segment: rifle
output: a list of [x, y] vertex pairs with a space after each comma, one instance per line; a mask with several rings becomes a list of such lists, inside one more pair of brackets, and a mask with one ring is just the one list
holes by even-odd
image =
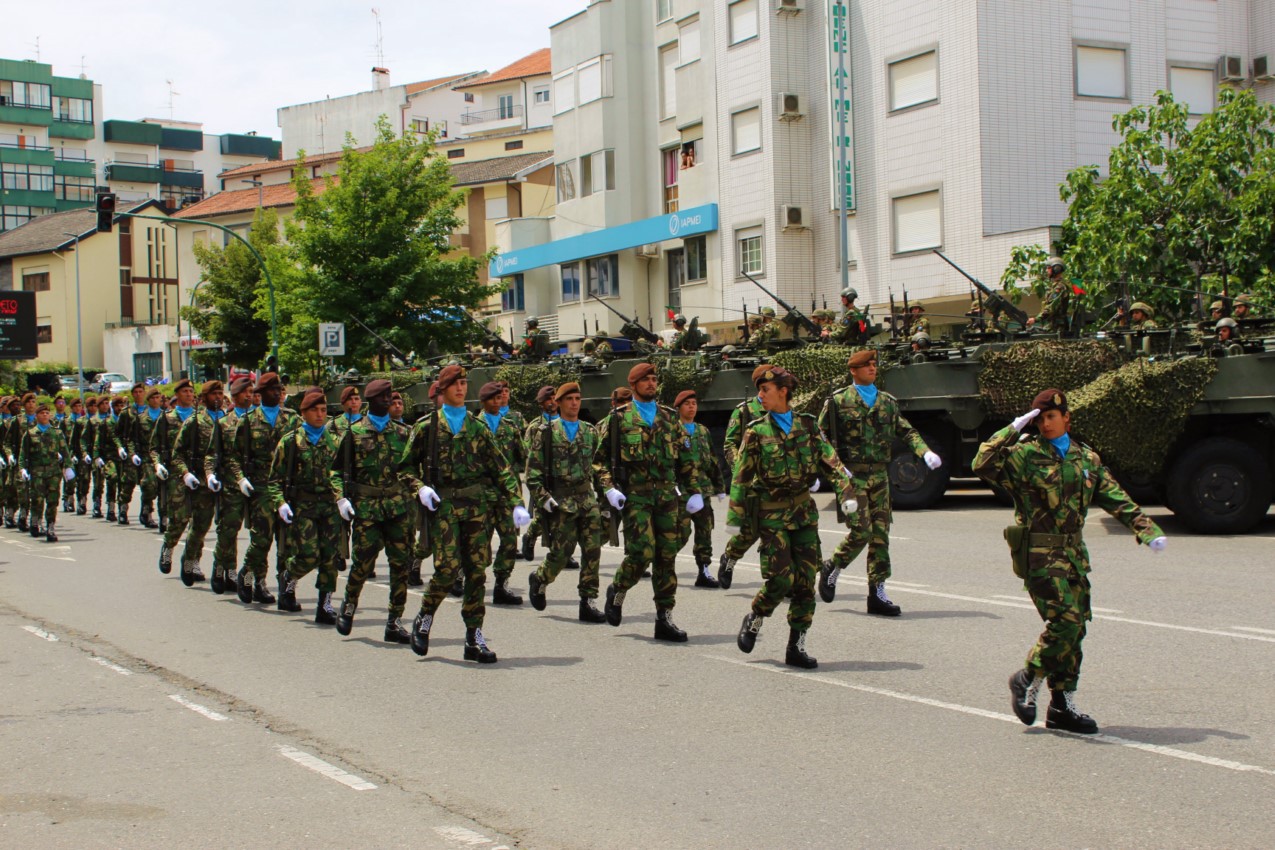
[[[507, 354], [513, 355], [514, 351], [513, 346], [492, 330], [484, 323], [478, 321], [466, 310], [461, 309], [461, 313], [468, 322], [481, 330], [483, 334], [483, 344], [489, 347], [495, 346]], [[587, 336], [587, 319], [586, 321], [585, 331]]]
[[600, 298], [596, 294], [590, 293], [590, 297], [597, 301], [624, 321], [620, 334], [631, 340], [641, 339], [654, 344], [659, 343], [661, 339], [658, 335], [644, 327], [637, 319], [636, 315], [632, 318], [627, 317], [617, 309]]
[[[608, 432], [610, 463], [613, 486], [623, 493], [627, 484], [627, 473], [620, 460], [620, 431], [618, 421], [621, 414], [617, 412], [612, 412], [608, 426]], [[608, 516], [608, 542], [613, 546], [619, 547], [619, 535], [620, 511], [612, 506]]]
[[[296, 447], [297, 436], [295, 432], [290, 432], [284, 435], [284, 452], [283, 456], [284, 472], [283, 498], [286, 503], [292, 505], [294, 498]], [[276, 562], [276, 572], [281, 579], [287, 570], [286, 561], [287, 554], [288, 524], [279, 519], [275, 524]]]
[[[554, 491], [552, 439], [552, 423], [541, 423], [540, 430], [542, 441], [542, 461], [544, 469], [544, 486], [552, 499]], [[542, 543], [547, 549], [551, 544], [552, 514], [546, 511], [545, 521], [542, 526]]]
[[898, 326], [898, 315], [895, 300], [891, 289], [889, 298], [891, 319], [890, 323], [891, 329], [891, 339], [897, 341], [900, 332]]
[[906, 288], [903, 288], [903, 337], [905, 341], [910, 340], [911, 336], [911, 320], [910, 307], [908, 295]]
[[[167, 469], [171, 461], [171, 447], [169, 439], [169, 422], [168, 413], [164, 412], [156, 424], [159, 440], [159, 448], [160, 464]], [[157, 502], [157, 509], [161, 531], [166, 528], [169, 512], [171, 473], [168, 480], [161, 481], [158, 489]]]
[[363, 329], [381, 342], [390, 353], [398, 358], [405, 366], [409, 365], [409, 358], [399, 348], [389, 341], [375, 332], [355, 316], [351, 313], [350, 318]]
[[795, 329], [798, 325], [812, 335], [818, 338], [821, 334], [821, 329], [810, 318], [782, 299], [746, 272], [741, 270], [741, 274], [774, 300], [787, 314], [782, 321]]
[[1025, 312], [1020, 309], [1001, 294], [992, 290], [976, 278], [968, 273], [940, 251], [935, 248], [934, 253], [969, 280], [987, 299], [987, 308], [995, 314], [1004, 313], [1019, 324], [1021, 328], [1026, 328], [1028, 318]]
[[751, 333], [749, 327], [749, 316], [745, 299], [742, 303], [743, 305], [743, 315], [744, 321], [743, 328], [742, 339], [745, 344], [749, 344]]
[[[845, 461], [841, 457], [839, 437], [838, 412], [834, 394], [825, 401], [825, 410], [827, 414], [827, 436], [843, 465]], [[834, 498], [837, 520], [839, 524], [846, 524], [847, 518], [843, 510], [841, 498]]]

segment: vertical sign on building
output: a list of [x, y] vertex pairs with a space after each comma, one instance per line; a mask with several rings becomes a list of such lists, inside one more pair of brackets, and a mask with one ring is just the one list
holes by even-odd
[[829, 63], [830, 141], [832, 196], [832, 209], [841, 209], [843, 195], [847, 211], [855, 209], [853, 174], [853, 136], [849, 48], [848, 4], [842, 0], [827, 0], [829, 46], [828, 55]]

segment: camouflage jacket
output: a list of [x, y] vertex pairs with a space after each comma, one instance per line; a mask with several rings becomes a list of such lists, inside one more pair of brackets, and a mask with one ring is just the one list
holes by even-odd
[[[596, 494], [602, 492], [593, 462], [601, 438], [598, 432], [587, 423], [581, 423], [574, 440], [569, 439], [561, 419], [534, 429], [527, 464], [527, 484], [532, 504], [539, 509], [550, 494], [558, 504], [554, 511], [570, 514], [580, 512], [596, 502]], [[546, 440], [548, 441], [549, 466], [545, 464]]]
[[[483, 520], [493, 522], [488, 513], [498, 507], [503, 509], [522, 504], [521, 491], [517, 476], [512, 472], [488, 426], [471, 413], [467, 413], [458, 433], [454, 433], [444, 412], [439, 410], [418, 421], [412, 431], [410, 441], [403, 455], [403, 474], [410, 484], [412, 496], [426, 483], [437, 492], [442, 502], [438, 510], [459, 521]], [[430, 456], [430, 436], [436, 430], [436, 463]]]
[[818, 523], [817, 510], [808, 490], [820, 479], [835, 486], [839, 500], [843, 501], [854, 496], [853, 484], [832, 446], [824, 437], [812, 415], [795, 413], [790, 431], [786, 435], [769, 414], [748, 424], [732, 478], [727, 525], [740, 525], [747, 517], [746, 501], [750, 496], [759, 498], [761, 510], [769, 521], [780, 521], [788, 528]]
[[842, 344], [862, 344], [868, 339], [867, 324], [867, 315], [859, 310], [851, 308], [840, 315], [830, 335], [830, 341]]
[[518, 431], [519, 433], [524, 435], [524, 439], [527, 432], [527, 421], [519, 411], [510, 408], [503, 418], [510, 421]]
[[72, 424], [71, 414], [67, 414], [55, 415], [51, 423], [55, 427], [62, 432], [64, 436], [69, 440]]
[[121, 423], [120, 418], [113, 415], [105, 419], [99, 419], [96, 427], [93, 448], [89, 453], [95, 458], [99, 458], [109, 464], [119, 461], [118, 453], [119, 445], [116, 435]]
[[341, 433], [336, 464], [336, 477], [341, 496], [354, 503], [359, 518], [376, 521], [401, 520], [407, 512], [414, 492], [403, 469], [403, 460], [409, 444], [409, 430], [390, 421], [379, 433], [365, 416]]
[[27, 430], [35, 425], [34, 416], [28, 420], [26, 413], [20, 412], [12, 418], [8, 424], [8, 430], [5, 437], [5, 447], [6, 453], [14, 462], [18, 459], [21, 449], [21, 444]]
[[131, 442], [130, 451], [144, 460], [149, 456], [151, 440], [158, 422], [164, 415], [161, 409], [160, 416], [152, 419], [148, 411], [137, 419], [130, 436]]
[[71, 447], [82, 464], [85, 454], [92, 458], [94, 450], [96, 423], [96, 417], [85, 414], [73, 426]]
[[[342, 495], [340, 481], [335, 468], [342, 440], [329, 425], [315, 444], [311, 444], [303, 428], [298, 428], [286, 434], [275, 448], [266, 485], [266, 497], [270, 511], [276, 511], [286, 500], [296, 514], [301, 514], [309, 503], [324, 502], [333, 506]], [[291, 474], [291, 486], [285, 494], [285, 485], [289, 479], [289, 471], [284, 464], [289, 445], [294, 445]]]
[[141, 427], [141, 420], [149, 418], [145, 404], [139, 414], [131, 401], [120, 415], [115, 431], [114, 438], [117, 448], [123, 447], [129, 455], [136, 454], [140, 457], [144, 456], [144, 452], [138, 450], [139, 440], [138, 434]]
[[[255, 486], [266, 479], [275, 448], [285, 434], [300, 427], [302, 420], [296, 412], [281, 406], [275, 423], [272, 427], [261, 408], [255, 408], [241, 418], [236, 417], [232, 441], [224, 446], [225, 486], [237, 488], [245, 477]], [[334, 432], [339, 438], [342, 433]]]
[[761, 347], [765, 345], [770, 341], [779, 337], [781, 327], [777, 319], [769, 322], [763, 322], [761, 326], [750, 332], [749, 344], [754, 347]]
[[523, 435], [524, 445], [530, 445], [533, 438], [534, 433], [541, 425], [551, 421], [546, 414], [542, 412], [527, 422], [523, 427]]
[[1045, 297], [1040, 311], [1036, 317], [1036, 323], [1060, 331], [1066, 327], [1070, 308], [1071, 289], [1069, 284], [1061, 282], [1052, 286]]
[[[172, 409], [164, 412], [159, 419], [154, 422], [151, 433], [150, 446], [150, 459], [152, 464], [157, 466], [161, 464], [171, 471], [174, 457], [178, 443], [177, 438], [183, 424], [176, 410]], [[196, 413], [192, 412], [187, 421], [194, 418]]]
[[[819, 416], [819, 425], [825, 434], [831, 433], [830, 418], [834, 411], [837, 418], [835, 425], [837, 454], [856, 477], [867, 477], [873, 474], [885, 474], [884, 465], [890, 461], [895, 439], [906, 443], [919, 458], [929, 449], [917, 432], [900, 413], [897, 400], [888, 393], [880, 390], [875, 403], [870, 409], [851, 385], [836, 392], [824, 406]], [[864, 465], [875, 467], [867, 470]]]
[[[653, 426], [647, 425], [633, 403], [609, 416], [608, 429], [602, 436], [594, 456], [594, 468], [603, 491], [615, 487], [625, 493], [658, 491], [666, 499], [679, 485], [683, 493], [689, 495], [692, 491], [690, 480], [692, 469], [688, 454], [682, 451], [684, 432], [677, 416], [671, 408], [658, 406]], [[611, 432], [618, 434], [620, 470], [611, 469]], [[618, 472], [624, 476], [621, 482], [614, 480]]]
[[[230, 480], [231, 469], [230, 464], [230, 457], [235, 451], [235, 440], [239, 423], [243, 419], [233, 407], [219, 419], [207, 452], [203, 469], [203, 478], [214, 473], [222, 482], [224, 487], [231, 484], [233, 490], [238, 488], [238, 482]], [[244, 414], [252, 413], [251, 409]], [[281, 409], [280, 418], [284, 415]]]
[[[346, 413], [343, 411], [329, 420], [328, 426], [338, 438], [342, 438], [349, 430], [352, 424], [349, 419]], [[359, 422], [364, 421], [364, 415], [360, 414]]]
[[21, 438], [18, 460], [18, 468], [27, 470], [34, 481], [41, 481], [58, 476], [63, 469], [71, 468], [73, 463], [65, 436], [59, 428], [51, 425], [42, 432], [34, 425]]
[[753, 396], [744, 402], [740, 403], [731, 414], [725, 436], [724, 445], [725, 455], [728, 463], [733, 470], [743, 439], [745, 430], [749, 423], [765, 416], [765, 411], [758, 396]]
[[[1159, 527], [1126, 495], [1094, 450], [1074, 439], [1065, 457], [1061, 457], [1050, 443], [1037, 435], [1023, 439], [1008, 425], [981, 445], [973, 463], [973, 471], [981, 478], [1004, 489], [1014, 500], [1016, 524], [1028, 526], [1033, 534], [1068, 535], [1082, 532], [1090, 504], [1095, 503], [1136, 534], [1139, 543], [1147, 543], [1163, 534]], [[1066, 562], [1083, 574], [1089, 571], [1088, 552], [1082, 541], [1078, 545], [1068, 546], [1033, 542], [1030, 559], [1032, 572]]]
[[713, 450], [709, 429], [701, 424], [696, 424], [693, 435], [686, 433], [685, 424], [682, 424], [682, 453], [687, 456], [691, 469], [689, 482], [691, 486], [688, 495], [695, 493], [702, 494], [706, 499], [711, 495], [725, 492], [725, 485], [717, 457]]
[[[523, 429], [519, 429], [519, 422], [506, 416], [501, 418], [498, 428], [493, 434], [497, 446], [505, 460], [507, 466], [516, 478], [525, 470], [527, 459], [526, 442], [523, 435]], [[476, 416], [481, 423], [490, 433], [490, 429], [481, 413]]]
[[187, 471], [199, 479], [201, 486], [205, 486], [205, 472], [207, 455], [212, 446], [212, 438], [218, 423], [205, 409], [199, 409], [194, 413], [180, 426], [173, 443], [172, 462], [168, 467], [172, 478], [183, 479]]

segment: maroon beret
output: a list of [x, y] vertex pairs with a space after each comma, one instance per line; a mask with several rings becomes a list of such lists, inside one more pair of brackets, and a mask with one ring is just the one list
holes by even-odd
[[775, 368], [770, 364], [759, 364], [754, 370], [751, 377], [752, 382], [756, 385], [760, 376], [766, 372], [766, 371]]
[[204, 383], [200, 390], [200, 395], [205, 396], [215, 392], [222, 391], [224, 390], [224, 386], [222, 382], [218, 380], [213, 380]]
[[797, 385], [797, 381], [796, 377], [782, 367], [772, 366], [759, 375], [755, 372], [755, 378], [754, 383], [759, 387], [761, 383], [770, 382], [774, 382], [781, 386], [786, 386], [791, 389], [795, 389]]
[[555, 401], [561, 402], [565, 396], [572, 393], [581, 394], [580, 386], [577, 382], [571, 381], [564, 384], [558, 387], [554, 395]]
[[281, 387], [282, 383], [278, 374], [274, 372], [267, 372], [260, 375], [257, 381], [255, 389], [259, 392], [273, 386], [277, 386]]
[[349, 400], [352, 396], [360, 394], [357, 386], [350, 385], [343, 388], [340, 395], [340, 400], [342, 404]]
[[1043, 412], [1056, 409], [1063, 413], [1068, 411], [1066, 396], [1060, 389], [1051, 388], [1043, 391], [1036, 396], [1032, 404], [1032, 408]]
[[681, 405], [688, 400], [697, 398], [697, 393], [693, 390], [684, 390], [675, 397], [674, 408], [680, 408]]
[[632, 398], [632, 390], [628, 387], [616, 387], [611, 394], [611, 400], [613, 404], [630, 401]]
[[650, 363], [644, 362], [638, 364], [631, 368], [628, 375], [628, 382], [631, 386], [651, 374], [655, 373], [656, 369], [654, 365]]
[[484, 402], [490, 400], [498, 396], [504, 390], [499, 382], [487, 382], [480, 389], [478, 395], [479, 401]]
[[554, 387], [547, 385], [541, 387], [538, 391], [536, 397], [536, 401], [538, 404], [542, 404], [550, 400], [554, 397], [555, 389]]
[[877, 355], [875, 351], [871, 349], [865, 349], [854, 353], [848, 360], [848, 366], [851, 368], [859, 368], [876, 361]]
[[146, 383], [139, 381], [132, 386], [132, 390], [142, 389], [146, 389]]
[[434, 400], [438, 393], [438, 381], [432, 382], [428, 391], [428, 397], [430, 400]]
[[253, 386], [251, 379], [245, 376], [240, 376], [231, 381], [229, 387], [229, 392], [234, 396], [246, 391], [252, 390]]
[[363, 393], [363, 397], [369, 399], [377, 397], [392, 392], [393, 387], [391, 381], [382, 378], [380, 379], [374, 379], [367, 384]]
[[440, 393], [461, 379], [467, 378], [467, 372], [463, 367], [453, 364], [445, 367], [440, 371], [437, 380], [438, 390]]
[[326, 404], [326, 396], [320, 388], [316, 387], [309, 387], [304, 392], [299, 407], [300, 411], [304, 411], [312, 408], [319, 404]]
[[174, 393], [184, 388], [189, 388], [193, 389], [194, 386], [191, 380], [187, 378], [182, 378], [175, 382], [173, 386]]

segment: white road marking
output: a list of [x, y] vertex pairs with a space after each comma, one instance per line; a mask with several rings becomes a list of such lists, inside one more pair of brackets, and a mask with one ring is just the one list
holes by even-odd
[[1139, 620], [1120, 617], [1099, 616], [1094, 619], [1099, 619], [1167, 629], [1185, 631], [1195, 633], [1251, 640], [1271, 643], [1275, 643], [1275, 637], [1265, 637], [1253, 634], [1241, 634], [1213, 629], [1208, 629], [1156, 622]]
[[228, 721], [230, 718], [206, 707], [193, 702], [179, 695], [174, 694], [169, 697], [179, 704], [193, 711], [206, 717], [211, 720], [221, 722]]
[[[1095, 606], [1091, 606], [1091, 611], [1114, 614], [1124, 614], [1123, 610], [1106, 608]], [[1020, 601], [1024, 598], [1020, 595], [1014, 596], [999, 594], [994, 594], [992, 598]]]
[[131, 671], [104, 658], [94, 655], [90, 655], [90, 660], [118, 673], [125, 676], [133, 675]]
[[27, 556], [60, 561], [75, 562], [75, 558], [69, 557], [71, 547], [67, 545], [48, 546], [47, 544], [37, 544], [19, 539], [5, 538], [0, 538], [0, 541], [16, 547], [23, 550]]
[[[456, 826], [443, 826], [434, 828], [435, 832], [448, 841], [465, 846], [477, 847], [496, 844], [493, 840], [477, 832], [464, 827]], [[496, 845], [491, 850], [510, 850], [506, 845]]]
[[[720, 656], [704, 655], [708, 659], [744, 667], [752, 670], [796, 677], [816, 682], [947, 710], [998, 721], [1022, 725], [1015, 716], [978, 708], [870, 686], [852, 683], [818, 674], [804, 673]], [[1083, 740], [1117, 745], [1186, 761], [1190, 761], [1240, 772], [1252, 772], [1275, 777], [1275, 770], [1258, 766], [1177, 749], [1104, 734], [1082, 735], [1066, 732], [1057, 733]]]
[[32, 625], [28, 625], [21, 628], [47, 641], [56, 642], [59, 640], [55, 635], [40, 628]]
[[311, 770], [345, 785], [356, 791], [372, 790], [377, 788], [376, 785], [316, 757], [310, 754], [285, 745], [279, 745], [278, 749], [281, 755]]
[[1275, 635], [1275, 630], [1241, 626], [1233, 626], [1230, 628], [1241, 631], [1251, 632], [1269, 635]]

